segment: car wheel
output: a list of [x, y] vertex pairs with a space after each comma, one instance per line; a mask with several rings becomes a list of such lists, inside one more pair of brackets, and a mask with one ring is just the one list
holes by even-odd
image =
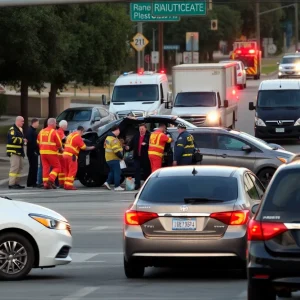
[[275, 290], [271, 287], [270, 283], [265, 282], [262, 284], [263, 283], [258, 283], [248, 282], [248, 295], [247, 299], [250, 300], [276, 300], [276, 294]]
[[93, 177], [86, 173], [79, 173], [77, 177], [81, 184], [87, 187], [98, 187], [102, 186], [105, 182], [107, 178], [107, 176], [102, 175], [95, 177]]
[[124, 259], [124, 268], [125, 274], [127, 278], [141, 278], [144, 276], [145, 268], [144, 266], [137, 265], [131, 262], [132, 263], [127, 262], [125, 258]]
[[244, 85], [242, 84], [238, 87], [242, 90], [244, 89]]
[[272, 178], [272, 177], [276, 170], [273, 168], [266, 168], [262, 170], [257, 174], [257, 176], [264, 186], [267, 187]]
[[5, 280], [20, 280], [24, 278], [31, 270], [33, 266], [34, 262], [35, 255], [33, 247], [27, 238], [17, 233], [4, 233], [0, 238], [0, 279]]

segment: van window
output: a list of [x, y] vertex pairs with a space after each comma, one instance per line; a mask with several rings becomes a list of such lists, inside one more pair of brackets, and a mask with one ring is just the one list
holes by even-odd
[[280, 63], [283, 64], [299, 64], [300, 62], [300, 57], [283, 57]]
[[216, 96], [215, 92], [181, 92], [183, 93], [178, 93], [176, 97], [174, 107], [212, 107], [216, 106]]
[[272, 107], [272, 108], [276, 107], [280, 108], [291, 107], [300, 107], [300, 90], [261, 90], [258, 94], [257, 107], [265, 108]]
[[143, 101], [155, 101], [159, 100], [159, 94], [158, 85], [154, 84], [142, 85], [144, 84], [141, 84], [137, 85], [133, 85], [115, 86], [112, 98], [112, 102], [129, 102], [136, 101], [134, 102]]

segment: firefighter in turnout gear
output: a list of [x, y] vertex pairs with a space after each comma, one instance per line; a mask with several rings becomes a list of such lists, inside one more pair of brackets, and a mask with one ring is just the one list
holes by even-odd
[[[58, 153], [59, 160], [60, 164], [60, 172], [58, 175], [59, 184], [60, 188], [64, 188], [65, 176], [65, 164], [63, 156], [63, 153]], [[63, 120], [59, 122], [59, 129], [57, 129], [57, 132], [62, 142], [63, 147], [63, 149], [66, 141], [65, 131], [67, 130], [68, 125], [67, 121]]]
[[153, 172], [162, 167], [162, 162], [164, 154], [166, 144], [172, 142], [172, 138], [165, 134], [167, 128], [165, 124], [160, 124], [158, 129], [151, 134], [150, 136], [148, 153], [152, 172]]
[[19, 185], [19, 180], [23, 167], [23, 162], [25, 155], [24, 149], [24, 145], [26, 145], [27, 141], [24, 137], [22, 127], [24, 123], [24, 117], [18, 116], [15, 123], [9, 130], [7, 134], [7, 148], [6, 152], [8, 157], [10, 157], [10, 161], [9, 184], [9, 189], [22, 189], [26, 187]]
[[[49, 126], [41, 130], [38, 136], [37, 140], [40, 150], [41, 159], [43, 168], [43, 183], [45, 189], [56, 189], [55, 181], [58, 176], [60, 172], [60, 165], [58, 155], [58, 151], [62, 152], [62, 142], [56, 130], [56, 119], [52, 118], [49, 118], [47, 124]], [[52, 167], [52, 171], [50, 173], [50, 167]]]
[[87, 148], [82, 138], [82, 134], [84, 133], [84, 128], [81, 126], [79, 126], [76, 131], [68, 135], [65, 145], [63, 155], [65, 171], [65, 175], [64, 188], [66, 190], [78, 190], [73, 185], [78, 168], [78, 157], [80, 150], [92, 150], [96, 148], [93, 146]]
[[194, 139], [192, 135], [186, 131], [186, 127], [184, 124], [180, 123], [177, 127], [178, 129], [179, 135], [175, 144], [174, 149], [174, 159], [173, 164], [174, 166], [179, 165], [191, 165], [192, 161], [193, 155], [195, 151]]

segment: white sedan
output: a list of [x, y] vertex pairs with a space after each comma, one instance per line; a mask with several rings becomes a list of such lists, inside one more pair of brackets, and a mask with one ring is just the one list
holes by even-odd
[[237, 85], [242, 89], [246, 88], [247, 84], [247, 74], [246, 72], [247, 68], [242, 61], [236, 60], [229, 60], [227, 61], [221, 61], [218, 63], [225, 63], [236, 62], [237, 64]]
[[67, 220], [59, 214], [47, 208], [26, 202], [14, 201], [6, 197], [0, 199], [0, 279], [5, 280], [18, 280], [22, 279], [30, 272], [32, 268], [42, 268], [53, 267], [59, 265], [69, 264], [72, 260], [69, 254], [72, 244], [71, 227]]

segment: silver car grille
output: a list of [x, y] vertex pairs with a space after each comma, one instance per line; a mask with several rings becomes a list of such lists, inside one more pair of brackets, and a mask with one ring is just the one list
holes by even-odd
[[183, 119], [191, 123], [196, 126], [199, 126], [204, 124], [206, 119], [206, 116], [195, 116], [191, 115], [193, 116], [179, 116]]
[[267, 122], [266, 120], [266, 125], [276, 127], [282, 127], [289, 126], [293, 126], [295, 122], [294, 120], [268, 120]]
[[120, 119], [125, 117], [129, 115], [127, 114], [132, 114], [136, 117], [142, 117], [146, 114], [145, 113], [144, 111], [122, 111], [117, 113], [117, 117]]

